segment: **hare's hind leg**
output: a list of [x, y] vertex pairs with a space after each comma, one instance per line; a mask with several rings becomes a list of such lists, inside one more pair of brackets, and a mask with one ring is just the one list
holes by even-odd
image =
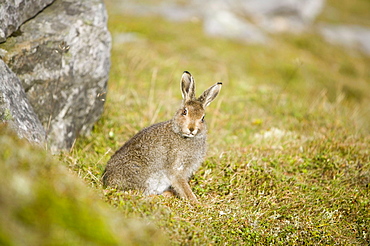
[[196, 197], [192, 191], [189, 184], [185, 179], [181, 177], [178, 177], [174, 179], [172, 183], [172, 186], [180, 197], [189, 199], [190, 200], [195, 203], [199, 203]]

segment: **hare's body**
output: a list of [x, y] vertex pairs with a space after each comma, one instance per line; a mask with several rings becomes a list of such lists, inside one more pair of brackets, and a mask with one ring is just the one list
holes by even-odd
[[[110, 186], [114, 186], [126, 189], [141, 189], [147, 194], [160, 194], [169, 189], [179, 176], [188, 181], [193, 172], [195, 172], [203, 161], [206, 151], [206, 135], [200, 137], [192, 138], [185, 138], [173, 131], [173, 122], [171, 120], [156, 124], [142, 130], [126, 143], [113, 155], [108, 163], [109, 168], [105, 173], [106, 181]], [[147, 142], [156, 141], [156, 146], [146, 146]], [[161, 138], [164, 134], [169, 137]]]
[[176, 113], [173, 119], [168, 121], [155, 124], [142, 130], [123, 145], [111, 158], [108, 163], [103, 176], [103, 182], [105, 186], [112, 186], [121, 189], [128, 190], [132, 189], [141, 190], [146, 194], [161, 194], [172, 187], [178, 195], [182, 197], [197, 201], [196, 197], [192, 192], [188, 183], [191, 176], [199, 167], [203, 161], [206, 153], [206, 124], [204, 121], [204, 109], [217, 95], [221, 87], [221, 83], [216, 84], [206, 91], [203, 94], [199, 99], [195, 99], [194, 93], [195, 87], [193, 79], [189, 72], [184, 72], [182, 79], [182, 89], [184, 100], [180, 108]]

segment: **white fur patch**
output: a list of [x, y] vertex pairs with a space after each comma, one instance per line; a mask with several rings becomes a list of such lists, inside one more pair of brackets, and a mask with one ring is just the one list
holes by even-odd
[[157, 172], [159, 173], [155, 173], [150, 176], [147, 181], [147, 189], [146, 191], [147, 195], [157, 194], [161, 194], [169, 188], [171, 184], [169, 178], [162, 172]]

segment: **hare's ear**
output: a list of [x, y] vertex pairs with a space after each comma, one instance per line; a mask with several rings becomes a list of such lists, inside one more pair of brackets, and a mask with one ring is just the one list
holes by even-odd
[[220, 81], [205, 91], [203, 93], [198, 99], [203, 105], [204, 108], [206, 108], [216, 97], [219, 93], [221, 89], [222, 85], [222, 84]]
[[195, 98], [195, 84], [194, 80], [192, 76], [188, 71], [184, 71], [184, 72], [181, 79], [181, 87], [182, 95], [184, 102], [185, 102], [196, 99]]

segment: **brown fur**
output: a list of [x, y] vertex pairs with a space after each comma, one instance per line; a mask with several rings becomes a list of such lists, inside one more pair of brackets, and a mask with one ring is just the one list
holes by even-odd
[[135, 189], [142, 190], [146, 195], [161, 194], [172, 187], [180, 197], [189, 199], [197, 203], [197, 198], [193, 193], [188, 183], [191, 176], [199, 167], [203, 161], [206, 153], [206, 140], [207, 128], [204, 119], [205, 109], [209, 104], [217, 95], [221, 88], [221, 83], [217, 83], [204, 92], [197, 100], [195, 97], [195, 83], [193, 78], [189, 72], [184, 72], [181, 81], [183, 100], [181, 107], [177, 110], [173, 119], [165, 122], [158, 123], [143, 129], [123, 145], [109, 160], [103, 175], [103, 182], [104, 186], [110, 186], [125, 190]]

